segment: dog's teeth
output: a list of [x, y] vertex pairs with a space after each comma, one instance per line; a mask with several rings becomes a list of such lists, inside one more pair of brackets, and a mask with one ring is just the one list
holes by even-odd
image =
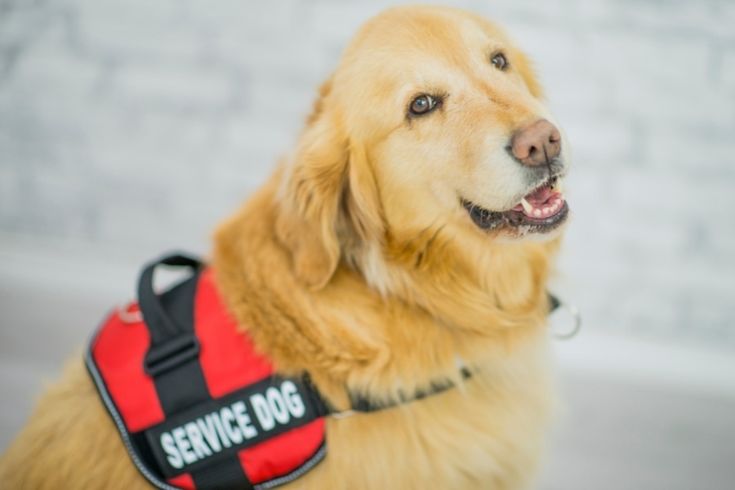
[[523, 208], [527, 214], [532, 214], [534, 209], [533, 206], [524, 198], [521, 199], [521, 204]]
[[536, 217], [541, 217], [542, 211], [540, 209], [536, 209], [533, 211], [533, 215]]

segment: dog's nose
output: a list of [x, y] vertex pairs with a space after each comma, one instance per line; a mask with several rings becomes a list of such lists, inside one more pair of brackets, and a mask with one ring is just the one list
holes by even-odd
[[524, 165], [533, 166], [537, 166], [546, 163], [559, 156], [561, 148], [561, 136], [557, 128], [546, 119], [540, 119], [517, 131], [513, 136], [511, 140], [511, 152], [514, 157]]

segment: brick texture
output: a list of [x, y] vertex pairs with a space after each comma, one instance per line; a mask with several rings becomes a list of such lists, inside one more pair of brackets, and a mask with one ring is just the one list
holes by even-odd
[[[195, 1], [0, 0], [0, 232], [44, 241], [95, 244], [103, 255], [110, 247], [125, 247], [146, 256], [170, 246], [205, 250], [212, 225], [233, 209], [267, 177], [277, 158], [290, 149], [319, 82], [328, 75], [348, 38], [365, 19], [394, 2], [284, 0], [279, 2]], [[574, 146], [574, 165], [569, 188], [575, 215], [561, 262], [558, 288], [582, 307], [588, 328], [735, 347], [735, 220], [731, 215], [735, 170], [735, 8], [732, 1], [620, 0], [500, 0], [491, 2], [466, 0], [446, 3], [475, 10], [501, 22], [534, 59], [552, 106]]]

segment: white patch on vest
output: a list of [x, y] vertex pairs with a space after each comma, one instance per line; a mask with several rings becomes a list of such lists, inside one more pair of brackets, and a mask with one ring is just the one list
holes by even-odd
[[195, 455], [191, 449], [191, 445], [186, 436], [185, 431], [183, 427], [177, 427], [172, 430], [172, 434], [177, 447], [182, 456], [185, 463], [190, 464], [198, 460]]
[[255, 394], [250, 397], [250, 401], [261, 427], [267, 431], [272, 429], [275, 425], [274, 417], [268, 409], [268, 403], [265, 397], [261, 394]]
[[202, 435], [195, 422], [188, 422], [184, 427], [192, 448], [198, 460], [199, 459], [203, 459], [204, 457], [212, 455], [212, 451], [210, 449], [204, 442]]
[[257, 430], [252, 426], [250, 417], [247, 413], [247, 407], [243, 401], [239, 401], [231, 405], [239, 428], [245, 438], [248, 439], [255, 437], [257, 434]]
[[176, 446], [172, 435], [167, 432], [161, 433], [160, 442], [162, 447], [167, 456], [166, 456], [169, 463], [173, 468], [180, 469], [184, 463], [182, 458]]
[[230, 408], [226, 406], [220, 410], [220, 417], [228, 437], [232, 443], [237, 444], [241, 443], [245, 436], [241, 433], [237, 427], [233, 425], [235, 418], [234, 414]]
[[[171, 467], [179, 469], [258, 436], [258, 430], [253, 424], [246, 404], [242, 399], [197, 418], [160, 435], [159, 442]], [[294, 419], [302, 418], [306, 412], [306, 408], [295, 384], [289, 380], [284, 380], [279, 387], [270, 387], [263, 393], [255, 393], [249, 397], [249, 401], [259, 424], [263, 431], [270, 431], [278, 425], [287, 425]]]
[[288, 408], [289, 413], [295, 418], [301, 418], [305, 412], [305, 407], [303, 401], [298, 393], [298, 390], [295, 384], [291, 381], [285, 380], [281, 386], [281, 392], [282, 392]]
[[212, 451], [217, 452], [221, 451], [222, 447], [220, 441], [217, 435], [212, 414], [208, 414], [202, 419], [200, 418], [196, 420], [198, 426], [207, 443], [212, 450]]
[[225, 448], [229, 448], [232, 444], [225, 434], [222, 422], [217, 412], [211, 413], [213, 414], [209, 414], [204, 418], [211, 418], [216, 428], [219, 439], [221, 441]]

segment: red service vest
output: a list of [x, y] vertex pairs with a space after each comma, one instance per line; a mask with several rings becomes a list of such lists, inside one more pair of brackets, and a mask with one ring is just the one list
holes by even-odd
[[[187, 257], [173, 256], [150, 264], [141, 277], [138, 302], [108, 315], [90, 342], [86, 358], [86, 364], [103, 402], [111, 416], [136, 467], [153, 486], [166, 489], [247, 488], [268, 489], [293, 480], [312, 468], [326, 456], [325, 425], [326, 406], [306, 377], [290, 378], [279, 376], [270, 361], [256, 350], [247, 333], [239, 329], [222, 302], [213, 279], [212, 270]], [[195, 269], [195, 275], [160, 295], [152, 294], [153, 268], [162, 265], [185, 265]]]
[[[437, 380], [426, 390], [400, 395], [398, 400], [378, 402], [361, 393], [349, 392], [350, 408], [340, 412], [326, 402], [311, 383], [306, 373], [300, 377], [285, 377], [278, 374], [269, 360], [257, 351], [247, 333], [240, 329], [224, 305], [214, 282], [212, 271], [195, 258], [176, 254], [151, 262], [142, 271], [138, 285], [138, 302], [111, 313], [93, 336], [86, 354], [87, 368], [135, 466], [151, 484], [162, 489], [269, 489], [296, 479], [317, 465], [326, 455], [325, 417], [375, 412], [438, 395], [456, 386], [452, 380]], [[192, 268], [194, 275], [160, 295], [153, 292], [153, 273], [161, 265]], [[471, 369], [461, 364], [458, 373], [464, 380], [472, 378]], [[551, 311], [562, 305], [556, 297], [548, 295]]]

